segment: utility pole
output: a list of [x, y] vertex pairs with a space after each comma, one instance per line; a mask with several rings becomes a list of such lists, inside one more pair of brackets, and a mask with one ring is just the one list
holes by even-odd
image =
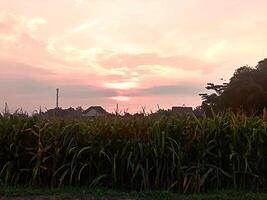
[[6, 114], [10, 113], [9, 112], [8, 104], [5, 102], [5, 105], [4, 112]]
[[59, 106], [59, 88], [57, 88], [56, 91], [56, 108], [60, 107]]

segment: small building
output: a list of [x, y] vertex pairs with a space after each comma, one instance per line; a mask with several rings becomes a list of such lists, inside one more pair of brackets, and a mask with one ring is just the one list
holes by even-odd
[[95, 117], [108, 115], [109, 113], [104, 109], [100, 106], [92, 106], [90, 107], [83, 112], [82, 116], [87, 117]]
[[173, 106], [172, 108], [172, 112], [178, 114], [184, 115], [185, 114], [189, 114], [193, 113], [193, 108], [191, 107], [177, 106]]
[[60, 107], [57, 107], [53, 109], [50, 109], [45, 112], [40, 111], [40, 113], [38, 113], [46, 117], [51, 118], [55, 117], [65, 119], [71, 119], [80, 118], [82, 114], [82, 110], [75, 109], [71, 107], [67, 109], [64, 109]]

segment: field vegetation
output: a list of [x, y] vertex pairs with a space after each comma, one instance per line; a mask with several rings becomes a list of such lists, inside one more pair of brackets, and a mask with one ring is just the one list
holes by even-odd
[[190, 115], [185, 117], [152, 115], [144, 116], [140, 115], [127, 117], [118, 116], [79, 120], [46, 119], [36, 116], [29, 116], [17, 114], [0, 114], [0, 185], [5, 186], [12, 186], [16, 185], [50, 187], [69, 186], [94, 188], [98, 187], [121, 191], [135, 191], [158, 190], [173, 191], [182, 193], [203, 192], [228, 189], [252, 191], [267, 191], [267, 124], [261, 117], [247, 117], [243, 115], [227, 112], [223, 114], [213, 114], [209, 117], [197, 117]]

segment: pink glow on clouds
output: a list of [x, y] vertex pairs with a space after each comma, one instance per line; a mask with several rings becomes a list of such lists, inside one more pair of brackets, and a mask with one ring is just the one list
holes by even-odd
[[0, 0], [0, 106], [0, 110], [6, 101], [13, 109], [21, 107], [29, 111], [36, 109], [40, 106], [50, 108], [54, 106], [54, 100], [55, 88], [60, 87], [61, 91], [60, 105], [64, 107], [81, 105], [87, 107], [91, 105], [100, 104], [112, 111], [119, 101], [121, 109], [140, 110], [143, 105], [150, 109], [156, 109], [158, 104], [165, 108], [175, 105], [185, 104], [195, 106], [201, 103], [198, 93], [204, 92], [205, 82], [218, 82], [221, 77], [228, 79], [237, 67], [247, 64], [254, 65], [266, 56], [267, 50], [267, 28], [266, 11], [267, 1], [261, 0], [231, 0], [221, 1], [181, 0], [157, 1], [153, 0], [141, 1], [119, 0], [112, 1], [100, 0], [64, 0], [52, 1], [30, 0], [26, 2], [21, 0]]

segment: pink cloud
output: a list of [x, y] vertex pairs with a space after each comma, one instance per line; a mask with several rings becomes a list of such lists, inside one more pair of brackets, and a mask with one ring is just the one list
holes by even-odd
[[[208, 0], [204, 2], [200, 0], [141, 1], [137, 3], [129, 0], [119, 0], [115, 2], [88, 0], [77, 0], [79, 6], [75, 6], [75, 0], [68, 1], [32, 0], [26, 5], [24, 1], [10, 0], [0, 0], [0, 7], [7, 11], [0, 13], [0, 78], [2, 91], [8, 86], [17, 91], [13, 93], [8, 89], [0, 95], [0, 106], [6, 101], [12, 101], [15, 107], [26, 104], [30, 109], [34, 102], [36, 106], [40, 103], [47, 104], [49, 98], [54, 106], [54, 88], [62, 86], [62, 95], [66, 95], [64, 100], [66, 105], [92, 104], [97, 103], [112, 107], [120, 100], [128, 99], [124, 103], [137, 110], [143, 105], [161, 104], [165, 106], [187, 102], [193, 105], [200, 103], [200, 99], [196, 94], [207, 81], [216, 81], [222, 76], [227, 79], [238, 65], [254, 63], [262, 58], [267, 51], [266, 34], [266, 1], [262, 0], [248, 1], [250, 0], [216, 1]], [[99, 96], [93, 100], [92, 96]]]
[[16, 24], [17, 24], [15, 19], [12, 17], [11, 16], [2, 14], [1, 16], [0, 14], [0, 31], [1, 35], [3, 34], [7, 34], [14, 33], [14, 32], [16, 28]]
[[208, 72], [212, 72], [214, 69], [214, 65], [200, 60], [184, 56], [162, 56], [157, 54], [149, 53], [145, 53], [141, 54], [117, 54], [107, 57], [99, 55], [97, 59], [99, 64], [107, 68], [118, 67], [123, 67], [134, 68], [138, 66], [145, 65], [161, 65], [162, 67], [167, 66], [191, 71], [192, 70], [199, 70], [206, 73]]
[[26, 18], [21, 16], [10, 14], [5, 12], [0, 14], [0, 31], [1, 29], [0, 36], [0, 56], [2, 59], [5, 58], [16, 61], [22, 61], [31, 60], [31, 64], [36, 60], [40, 60], [40, 58], [45, 56], [48, 54], [45, 50], [45, 42], [38, 38], [34, 35], [33, 31], [37, 29], [38, 25], [45, 22], [39, 18]]
[[50, 79], [56, 75], [56, 74], [49, 70], [35, 67], [25, 64], [21, 63], [8, 61], [2, 60], [0, 60], [0, 66], [1, 70], [0, 77], [2, 79], [11, 79], [9, 78], [17, 79], [21, 79], [21, 78], [25, 79], [29, 78], [40, 79], [48, 79], [46, 78], [50, 77]]

